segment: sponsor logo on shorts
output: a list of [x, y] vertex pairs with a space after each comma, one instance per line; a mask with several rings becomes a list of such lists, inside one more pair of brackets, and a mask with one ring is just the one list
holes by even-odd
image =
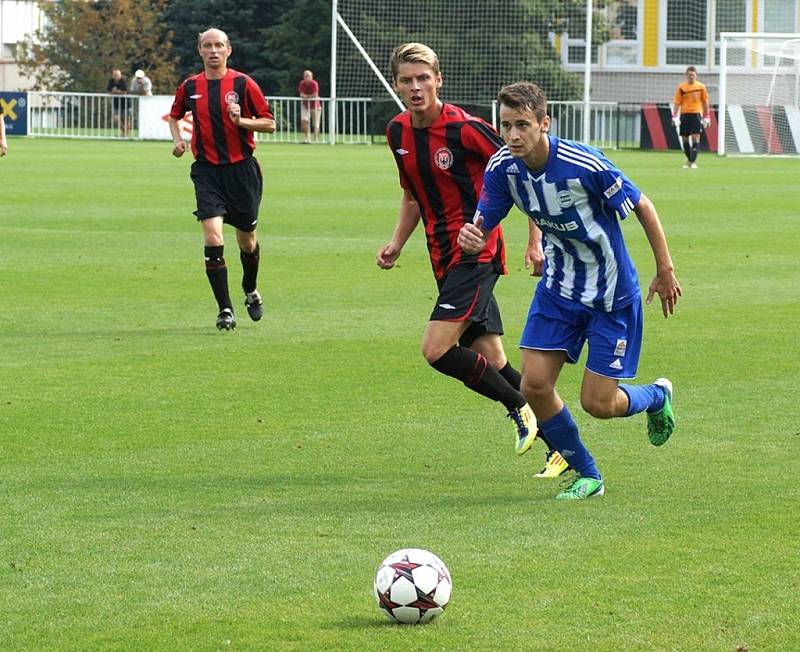
[[616, 370], [620, 370], [623, 368], [620, 360], [619, 359], [615, 359], [610, 365], [609, 363], [609, 367]]
[[618, 176], [613, 184], [607, 189], [603, 193], [606, 198], [609, 199], [615, 194], [622, 188], [622, 182], [621, 177]]
[[568, 208], [574, 205], [574, 199], [571, 192], [566, 190], [562, 190], [557, 193], [557, 198], [560, 208]]
[[452, 166], [454, 159], [452, 151], [447, 147], [441, 147], [434, 154], [434, 161], [437, 167], [443, 170], [447, 170]]
[[444, 304], [439, 304], [439, 307], [449, 310], [453, 310], [457, 309], [453, 305], [446, 303], [442, 303]]
[[563, 458], [569, 457], [575, 454], [575, 451], [568, 449], [564, 449], [560, 451], [561, 454]]
[[238, 94], [234, 91], [229, 91], [224, 98], [226, 104], [234, 104], [239, 102], [239, 98]]
[[618, 339], [616, 345], [613, 355], [620, 357], [624, 357], [626, 351], [627, 343], [626, 339]]

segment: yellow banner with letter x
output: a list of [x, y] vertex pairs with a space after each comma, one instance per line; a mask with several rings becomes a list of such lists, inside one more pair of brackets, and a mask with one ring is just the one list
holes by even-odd
[[6, 128], [7, 135], [27, 135], [27, 93], [15, 92], [0, 92], [0, 115], [5, 122]]

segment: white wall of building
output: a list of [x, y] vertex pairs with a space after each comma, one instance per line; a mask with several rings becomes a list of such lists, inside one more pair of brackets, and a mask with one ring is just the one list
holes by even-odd
[[31, 81], [21, 76], [15, 61], [17, 43], [43, 26], [43, 15], [35, 0], [0, 0], [0, 90], [7, 91], [26, 90], [32, 85]]

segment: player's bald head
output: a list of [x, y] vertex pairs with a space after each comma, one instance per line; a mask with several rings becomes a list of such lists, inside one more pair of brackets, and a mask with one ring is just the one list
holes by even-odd
[[203, 32], [199, 33], [197, 43], [199, 49], [204, 41], [208, 38], [221, 42], [230, 47], [230, 41], [228, 35], [222, 30], [215, 28], [209, 28]]

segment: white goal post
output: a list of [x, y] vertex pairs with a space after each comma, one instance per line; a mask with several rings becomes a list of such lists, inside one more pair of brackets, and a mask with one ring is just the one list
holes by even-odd
[[722, 32], [720, 45], [719, 110], [719, 155], [800, 156], [800, 33], [780, 33]]

